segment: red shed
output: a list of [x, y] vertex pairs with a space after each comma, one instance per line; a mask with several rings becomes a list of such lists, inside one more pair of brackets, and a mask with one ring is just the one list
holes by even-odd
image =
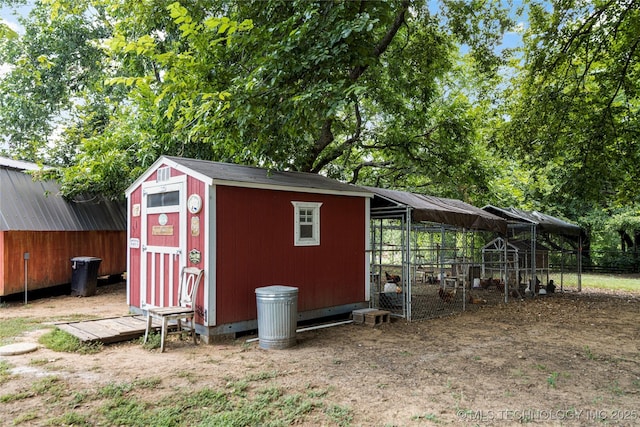
[[344, 313], [368, 306], [369, 266], [368, 255], [370, 191], [314, 174], [271, 171], [254, 167], [165, 156], [158, 159], [126, 192], [128, 201], [128, 304], [134, 312], [144, 312], [147, 307], [169, 305], [176, 302], [178, 274], [182, 266], [193, 266], [206, 270], [196, 301], [197, 331], [206, 342], [209, 336], [255, 329], [257, 325], [256, 288], [277, 284], [298, 287], [298, 320], [305, 320]]
[[36, 290], [70, 283], [72, 279], [71, 257], [89, 256], [102, 258], [97, 275], [121, 275], [126, 269], [126, 216], [124, 204], [93, 197], [82, 200], [68, 201], [61, 196], [59, 185], [52, 181], [36, 181], [26, 172], [38, 170], [39, 165], [0, 157], [0, 297], [24, 292], [26, 286], [28, 290]]

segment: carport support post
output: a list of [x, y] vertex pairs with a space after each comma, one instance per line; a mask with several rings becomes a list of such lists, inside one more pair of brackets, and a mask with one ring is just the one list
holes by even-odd
[[536, 282], [537, 277], [536, 274], [536, 226], [532, 224], [531, 229], [531, 269], [532, 273], [530, 283], [530, 287], [531, 293], [534, 298], [538, 294], [535, 292]]

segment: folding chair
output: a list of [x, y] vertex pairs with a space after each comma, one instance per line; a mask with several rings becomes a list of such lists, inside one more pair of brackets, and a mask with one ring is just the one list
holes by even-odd
[[[204, 273], [203, 270], [193, 267], [185, 267], [181, 270], [178, 294], [179, 299], [177, 306], [160, 307], [149, 308], [147, 311], [147, 323], [144, 341], [146, 344], [152, 325], [153, 319], [158, 319], [162, 322], [161, 337], [161, 352], [164, 352], [165, 339], [168, 334], [183, 334], [183, 320], [188, 320], [190, 324], [190, 332], [195, 345], [197, 344], [195, 330], [195, 301], [199, 285]], [[176, 329], [169, 332], [169, 321], [176, 321]]]

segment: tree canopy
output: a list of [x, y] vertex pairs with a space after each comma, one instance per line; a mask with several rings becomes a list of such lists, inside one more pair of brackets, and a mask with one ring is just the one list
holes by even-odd
[[[9, 156], [57, 165], [52, 171], [68, 197], [87, 191], [122, 199], [125, 188], [160, 155], [167, 154], [323, 174], [349, 182], [414, 190], [468, 201], [539, 209], [573, 218], [593, 230], [616, 229], [624, 246], [638, 246], [640, 158], [638, 112], [640, 1], [527, 0], [516, 10], [509, 0], [466, 1], [462, 0], [326, 1], [259, 1], [217, 0], [130, 2], [107, 0], [39, 0], [22, 23], [25, 31], [17, 33], [0, 24], [0, 61], [11, 70], [0, 79], [0, 130]], [[524, 22], [520, 49], [498, 49], [506, 30], [515, 31], [518, 18]], [[20, 4], [15, 0], [0, 0], [0, 5]]]
[[[459, 43], [464, 42], [478, 59], [474, 68], [480, 73], [493, 74], [501, 59], [487, 52], [510, 21], [492, 1], [471, 8], [463, 2], [446, 1], [441, 12], [432, 12], [424, 2], [403, 0], [386, 2], [220, 1], [129, 3], [84, 0], [79, 2], [49, 1], [39, 3], [25, 23], [25, 36], [3, 42], [4, 61], [15, 65], [4, 81], [0, 106], [0, 132], [7, 136], [11, 148], [27, 157], [59, 162], [64, 191], [71, 196], [76, 192], [97, 191], [119, 198], [128, 183], [162, 153], [328, 174], [347, 181], [376, 182], [394, 186], [422, 186], [453, 195], [468, 192], [469, 186], [486, 193], [489, 168], [478, 157], [469, 99], [456, 86]], [[21, 90], [37, 78], [30, 94]], [[61, 70], [71, 70], [61, 78]]]

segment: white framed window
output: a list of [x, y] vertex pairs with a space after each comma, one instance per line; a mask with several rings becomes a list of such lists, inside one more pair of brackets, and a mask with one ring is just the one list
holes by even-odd
[[323, 203], [311, 202], [298, 202], [295, 201], [291, 202], [294, 207], [294, 246], [316, 246], [320, 245], [320, 208]]

